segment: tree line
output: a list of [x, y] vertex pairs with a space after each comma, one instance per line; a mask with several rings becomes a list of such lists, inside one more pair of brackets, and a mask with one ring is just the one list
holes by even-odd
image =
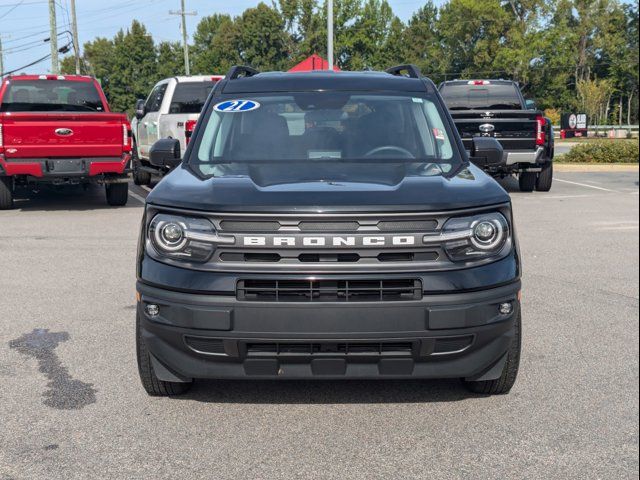
[[[579, 110], [587, 113], [593, 123], [638, 123], [638, 5], [614, 0], [450, 0], [438, 6], [429, 0], [406, 22], [399, 20], [386, 0], [335, 0], [335, 62], [343, 70], [383, 69], [398, 63], [413, 63], [436, 82], [458, 78], [507, 78], [519, 81], [528, 98], [532, 98], [556, 120], [560, 113]], [[262, 70], [286, 70], [312, 54], [326, 52], [326, 2], [322, 0], [274, 0], [272, 4], [261, 3], [236, 17], [217, 13], [201, 19], [190, 42], [192, 74], [223, 74], [234, 64], [246, 64]], [[145, 97], [159, 79], [184, 73], [182, 46], [175, 42], [155, 42], [143, 24], [134, 20], [129, 28], [120, 31], [112, 38], [97, 38], [84, 44], [82, 63], [84, 72], [100, 79], [114, 109], [131, 111], [136, 99]], [[74, 72], [73, 58], [66, 57], [62, 68], [67, 72]]]

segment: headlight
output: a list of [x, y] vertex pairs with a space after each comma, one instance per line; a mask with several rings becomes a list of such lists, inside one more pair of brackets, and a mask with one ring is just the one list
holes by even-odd
[[510, 241], [510, 234], [509, 225], [505, 217], [501, 213], [494, 212], [470, 217], [454, 218], [447, 221], [444, 226], [439, 238], [447, 254], [452, 261], [469, 261], [499, 255]]
[[219, 237], [212, 223], [208, 219], [166, 214], [157, 214], [150, 223], [147, 237], [157, 255], [181, 260], [199, 262], [205, 262], [210, 258], [218, 243], [233, 243], [233, 238]]

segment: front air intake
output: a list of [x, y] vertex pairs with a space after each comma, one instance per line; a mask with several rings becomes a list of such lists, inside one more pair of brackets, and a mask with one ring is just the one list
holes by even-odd
[[422, 281], [417, 279], [402, 279], [398, 280], [240, 280], [237, 285], [237, 299], [243, 301], [282, 302], [367, 302], [390, 301], [413, 301], [422, 299]]

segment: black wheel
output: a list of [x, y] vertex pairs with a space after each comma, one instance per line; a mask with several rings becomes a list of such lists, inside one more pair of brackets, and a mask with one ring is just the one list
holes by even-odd
[[549, 163], [544, 165], [541, 172], [539, 173], [536, 184], [536, 190], [542, 192], [549, 192], [551, 189], [553, 181], [553, 163]]
[[134, 140], [132, 151], [132, 158], [133, 176], [134, 184], [139, 186], [144, 185], [151, 185], [151, 173], [144, 171], [140, 170], [141, 162], [138, 156], [137, 146]]
[[537, 174], [534, 172], [521, 172], [519, 175], [519, 187], [522, 192], [533, 192], [535, 188], [537, 179]]
[[502, 394], [508, 394], [515, 383], [518, 374], [521, 351], [521, 315], [519, 311], [514, 325], [515, 333], [514, 337], [507, 353], [507, 358], [501, 375], [498, 379], [481, 381], [465, 381], [464, 383], [469, 390], [475, 393], [491, 395]]
[[13, 197], [12, 178], [4, 176], [0, 176], [0, 210], [5, 210], [13, 208]]
[[150, 356], [145, 342], [141, 334], [140, 318], [137, 315], [136, 324], [136, 341], [137, 361], [139, 373], [142, 385], [148, 394], [152, 396], [167, 396], [178, 395], [186, 392], [190, 387], [192, 382], [185, 383], [173, 382], [169, 382], [158, 379], [153, 369]]
[[123, 206], [127, 204], [128, 198], [128, 183], [114, 183], [105, 185], [107, 203], [111, 206]]

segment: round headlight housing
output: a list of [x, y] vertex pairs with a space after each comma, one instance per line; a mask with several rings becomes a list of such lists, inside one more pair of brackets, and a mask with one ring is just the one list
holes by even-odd
[[176, 259], [186, 261], [205, 262], [210, 258], [216, 247], [215, 241], [216, 233], [214, 226], [208, 219], [201, 218], [159, 213], [150, 221], [147, 238], [151, 248], [147, 250], [156, 257]]
[[511, 236], [508, 222], [503, 214], [499, 212], [491, 212], [468, 217], [453, 218], [446, 222], [443, 228], [444, 248], [450, 259], [455, 262], [468, 261], [498, 256], [505, 252], [511, 246]]

